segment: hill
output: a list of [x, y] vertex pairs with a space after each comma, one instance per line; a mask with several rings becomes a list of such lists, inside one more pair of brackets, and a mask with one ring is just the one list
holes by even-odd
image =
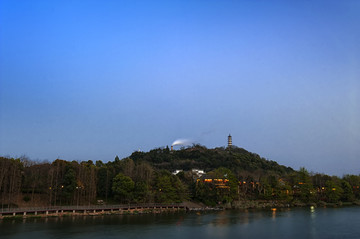
[[274, 161], [267, 160], [259, 155], [235, 146], [228, 148], [220, 147], [212, 149], [208, 149], [204, 146], [198, 145], [193, 145], [192, 147], [182, 148], [179, 150], [170, 151], [168, 147], [154, 149], [148, 152], [135, 152], [129, 157], [135, 162], [140, 162], [145, 161], [149, 163], [154, 167], [158, 169], [165, 169], [170, 171], [181, 170], [187, 171], [195, 168], [204, 170], [206, 173], [217, 168], [224, 167], [232, 170], [237, 176], [245, 172], [250, 173], [256, 172], [262, 174], [262, 175], [272, 173], [280, 175], [285, 175], [294, 172], [292, 168], [281, 165]]
[[[171, 150], [167, 147], [154, 149], [147, 152], [134, 152], [129, 157], [122, 159], [115, 157], [114, 161], [105, 162], [99, 161], [94, 162], [90, 160], [81, 162], [58, 159], [52, 162], [36, 162], [24, 157], [16, 159], [12, 158], [0, 157], [0, 201], [1, 207], [28, 206], [88, 205], [95, 204], [99, 201], [109, 204], [126, 203], [163, 203], [191, 201], [201, 202], [213, 206], [223, 204], [238, 203], [247, 200], [263, 200], [278, 201], [296, 205], [300, 203], [325, 203], [360, 202], [360, 175], [346, 175], [342, 178], [320, 174], [310, 174], [306, 169], [302, 168], [298, 171], [261, 157], [257, 154], [235, 146], [228, 148], [221, 147], [210, 149], [200, 145], [193, 146], [176, 150]], [[194, 169], [205, 171], [205, 175], [193, 170]], [[172, 173], [179, 169], [177, 174]]]

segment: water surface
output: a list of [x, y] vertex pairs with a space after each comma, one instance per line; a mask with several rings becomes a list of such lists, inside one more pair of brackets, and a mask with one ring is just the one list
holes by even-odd
[[347, 208], [317, 208], [313, 211], [309, 208], [277, 210], [276, 212], [269, 210], [226, 211], [191, 213], [177, 213], [134, 215], [83, 216], [54, 218], [42, 218], [18, 220], [6, 220], [0, 221], [0, 238], [7, 238], [80, 238], [88, 239], [103, 238], [169, 238], [173, 239], [180, 238], [277, 238], [360, 238], [360, 207], [349, 207]]

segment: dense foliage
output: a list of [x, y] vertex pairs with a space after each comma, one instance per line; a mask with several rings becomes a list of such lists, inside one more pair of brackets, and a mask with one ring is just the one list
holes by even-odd
[[[101, 161], [95, 161], [71, 162], [58, 159], [51, 163], [45, 162], [35, 162], [24, 157], [15, 159], [0, 156], [0, 197], [1, 207], [29, 206], [68, 205], [78, 205], [95, 204], [101, 202], [110, 204], [117, 203], [141, 203], [156, 202], [160, 203], [179, 202], [190, 200], [203, 202], [208, 205], [214, 205], [243, 200], [276, 200], [291, 203], [311, 203], [325, 202], [329, 203], [350, 202], [360, 200], [360, 175], [346, 175], [341, 178], [317, 173], [309, 173], [304, 167], [297, 171], [262, 158], [258, 155], [237, 147], [208, 149], [197, 144], [191, 147], [172, 151], [168, 147], [155, 149], [148, 152], [135, 152], [129, 157], [121, 160], [117, 157], [112, 161], [105, 163]], [[204, 170], [206, 174], [202, 175], [194, 169]], [[172, 174], [176, 170], [180, 170], [178, 174]]]

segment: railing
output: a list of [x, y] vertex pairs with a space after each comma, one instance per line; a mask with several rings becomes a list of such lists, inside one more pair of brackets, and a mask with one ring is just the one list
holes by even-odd
[[71, 211], [76, 210], [74, 211], [81, 210], [103, 210], [120, 209], [141, 208], [151, 208], [158, 207], [162, 208], [171, 207], [185, 207], [182, 203], [164, 204], [152, 203], [148, 203], [150, 204], [130, 204], [108, 205], [99, 205], [77, 206], [58, 206], [38, 207], [34, 207], [12, 208], [2, 208], [0, 209], [0, 213], [9, 213], [30, 212], [35, 212], [56, 211]]

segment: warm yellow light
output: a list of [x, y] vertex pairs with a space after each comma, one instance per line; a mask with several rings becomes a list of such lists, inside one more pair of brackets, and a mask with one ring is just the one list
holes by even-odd
[[310, 209], [313, 214], [315, 211], [315, 207], [313, 206], [311, 206]]

